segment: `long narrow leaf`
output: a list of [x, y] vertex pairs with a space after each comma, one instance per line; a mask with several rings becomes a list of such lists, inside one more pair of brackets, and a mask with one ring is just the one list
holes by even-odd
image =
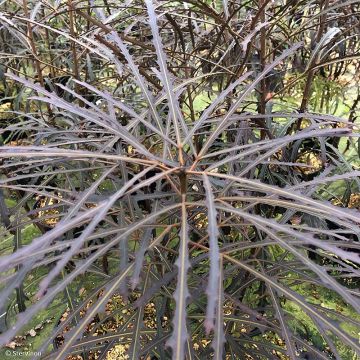
[[209, 249], [210, 266], [207, 290], [206, 289], [208, 302], [207, 306], [205, 323], [204, 323], [207, 334], [214, 330], [216, 310], [216, 304], [221, 301], [218, 297], [219, 291], [220, 261], [220, 257], [218, 241], [219, 232], [217, 222], [217, 216], [213, 193], [208, 176], [204, 173], [203, 177], [206, 194], [206, 202], [208, 213], [208, 227], [209, 243], [210, 251]]
[[179, 237], [180, 244], [178, 257], [176, 263], [178, 270], [177, 285], [174, 294], [174, 298], [176, 302], [176, 306], [173, 323], [173, 331], [171, 336], [167, 343], [168, 346], [172, 348], [172, 359], [177, 360], [181, 360], [185, 359], [185, 344], [188, 339], [188, 336], [186, 320], [187, 317], [186, 312], [186, 304], [189, 293], [187, 283], [187, 274], [190, 266], [189, 262], [188, 247], [188, 229], [186, 205], [183, 200], [181, 207], [181, 216], [182, 222]]

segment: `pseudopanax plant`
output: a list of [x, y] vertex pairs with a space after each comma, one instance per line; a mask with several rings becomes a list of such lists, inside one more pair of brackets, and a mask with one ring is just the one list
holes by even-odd
[[[348, 208], [351, 195], [359, 192], [359, 174], [355, 164], [358, 130], [355, 102], [349, 118], [322, 114], [311, 110], [312, 86], [321, 63], [335, 80], [346, 70], [338, 68], [345, 44], [352, 50], [354, 26], [345, 31], [340, 19], [336, 27], [330, 20], [333, 12], [356, 13], [355, 1], [341, 6], [325, 0], [311, 7], [282, 1], [250, 1], [245, 5], [235, 1], [195, 1], [176, 2], [146, 1], [102, 2], [69, 0], [19, 4], [9, 1], [1, 15], [3, 38], [9, 38], [3, 51], [19, 56], [3, 64], [4, 101], [11, 99], [7, 126], [2, 126], [0, 205], [2, 223], [1, 270], [1, 344], [5, 346], [46, 318], [52, 318], [37, 350], [47, 359], [64, 359], [70, 354], [89, 358], [104, 358], [117, 344], [125, 345], [124, 359], [354, 359], [360, 350], [357, 334], [359, 330], [359, 210]], [[301, 100], [298, 108], [283, 96], [290, 89]], [[329, 297], [338, 303], [336, 308], [326, 305]], [[117, 324], [110, 331], [105, 324]]]

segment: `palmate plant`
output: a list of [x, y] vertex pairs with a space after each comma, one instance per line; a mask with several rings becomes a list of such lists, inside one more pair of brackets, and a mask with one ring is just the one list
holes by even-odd
[[[16, 318], [8, 317], [8, 328], [0, 335], [1, 343], [6, 344], [42, 310], [67, 301], [70, 309], [66, 320], [55, 327], [40, 349], [44, 358], [61, 359], [70, 354], [88, 355], [97, 351], [102, 359], [116, 343], [128, 344], [127, 356], [132, 359], [154, 357], [160, 359], [279, 359], [341, 359], [340, 347], [346, 345], [354, 355], [360, 353], [360, 346], [353, 331], [344, 330], [344, 323], [358, 330], [359, 320], [349, 314], [359, 313], [359, 214], [357, 210], [336, 206], [331, 202], [333, 189], [342, 186], [348, 194], [358, 192], [360, 174], [342, 155], [333, 141], [345, 137], [353, 147], [358, 129], [354, 122], [333, 116], [312, 113], [304, 107], [299, 111], [272, 112], [262, 95], [256, 110], [249, 106], [274, 70], [281, 68], [305, 47], [301, 42], [290, 45], [259, 70], [247, 69], [223, 88], [202, 112], [189, 114], [187, 103], [193, 103], [196, 95], [216, 85], [205, 80], [216, 75], [214, 71], [185, 79], [177, 78], [168, 63], [176, 61], [176, 53], [166, 52], [159, 26], [165, 13], [156, 13], [152, 0], [145, 0], [147, 11], [141, 24], [147, 27], [147, 50], [152, 52], [152, 61], [141, 53], [132, 51], [124, 39], [108, 24], [104, 36], [75, 36], [32, 21], [38, 26], [55, 32], [108, 64], [119, 78], [126, 77], [130, 91], [122, 98], [77, 77], [48, 89], [39, 77], [35, 83], [10, 70], [6, 75], [7, 82], [24, 86], [23, 92], [32, 105], [27, 113], [15, 112], [22, 119], [7, 129], [33, 134], [33, 140], [20, 144], [9, 143], [0, 149], [2, 171], [0, 204], [3, 223], [14, 242], [13, 251], [4, 250], [0, 264], [2, 287], [0, 302], [10, 315], [10, 303], [15, 295], [19, 312]], [[97, 317], [95, 328], [118, 314], [104, 311], [113, 294], [121, 294], [128, 312], [123, 325], [115, 331], [96, 336], [87, 328]], [[305, 294], [313, 289], [329, 294], [351, 312], [328, 308]], [[22, 238], [22, 229], [30, 222], [37, 226], [43, 234], [25, 243]], [[92, 18], [98, 29], [111, 22], [99, 7]], [[9, 209], [3, 195], [10, 191], [18, 195], [18, 204]], [[144, 318], [148, 304], [155, 306], [152, 328], [145, 324]], [[88, 280], [94, 284], [86, 299], [79, 299], [78, 291]], [[58, 348], [52, 343], [65, 329], [64, 342]], [[33, 206], [35, 197], [45, 200], [40, 209]], [[32, 298], [25, 298], [29, 287], [35, 289]], [[91, 101], [83, 94], [91, 94], [97, 101]], [[310, 334], [322, 340], [316, 344]]]

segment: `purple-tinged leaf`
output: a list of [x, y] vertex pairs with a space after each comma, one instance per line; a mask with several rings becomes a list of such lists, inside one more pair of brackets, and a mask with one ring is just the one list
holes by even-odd
[[[136, 313], [133, 332], [132, 341], [129, 351], [130, 359], [133, 360], [139, 359], [140, 347], [140, 333], [144, 325], [143, 323], [144, 311], [144, 307], [146, 306], [141, 306], [137, 308]], [[142, 291], [141, 295], [143, 296], [147, 289], [149, 284], [150, 270], [150, 265], [147, 269]], [[136, 268], [136, 263], [135, 266]]]
[[229, 211], [238, 214], [255, 225], [267, 234], [278, 242], [281, 246], [289, 251], [294, 255], [319, 277], [326, 287], [330, 288], [336, 292], [359, 312], [360, 312], [360, 305], [356, 297], [349, 292], [350, 291], [340, 284], [320, 266], [314, 263], [306, 256], [280, 235], [281, 233], [285, 233], [296, 238], [298, 238], [306, 242], [312, 243], [315, 239], [311, 236], [293, 230], [271, 219], [262, 218], [262, 217], [248, 213], [242, 210], [230, 206], [226, 207], [217, 205], [217, 208], [223, 211]]
[[287, 351], [287, 355], [289, 356], [291, 360], [296, 360], [297, 358], [296, 354], [296, 350], [294, 347], [293, 341], [289, 327], [283, 313], [279, 300], [279, 298], [274, 289], [270, 286], [268, 286], [268, 290], [270, 294], [275, 311], [276, 317], [279, 321], [285, 341]]
[[145, 97], [147, 102], [150, 107], [152, 115], [154, 118], [161, 133], [164, 134], [163, 125], [155, 106], [155, 100], [153, 96], [149, 90], [145, 80], [141, 75], [138, 68], [130, 54], [126, 46], [118, 35], [115, 31], [108, 34], [109, 39], [113, 40], [120, 49], [122, 53], [127, 61], [129, 65], [133, 75], [135, 76], [137, 85], [140, 87]]
[[286, 50], [269, 65], [265, 68], [263, 72], [256, 77], [256, 79], [247, 86], [241, 95], [232, 105], [222, 120], [218, 123], [216, 128], [211, 134], [202, 148], [199, 154], [199, 157], [202, 157], [206, 152], [210, 146], [219, 135], [223, 131], [230, 125], [228, 121], [230, 117], [236, 110], [249, 93], [254, 89], [255, 89], [258, 83], [276, 66], [284, 60], [284, 59], [292, 54], [302, 46], [302, 43], [298, 43]]
[[253, 36], [264, 27], [268, 25], [269, 23], [270, 22], [266, 22], [262, 23], [258, 23], [254, 29], [247, 35], [241, 43], [241, 45], [244, 53], [245, 51], [246, 53], [249, 44], [251, 41]]
[[217, 278], [217, 291], [216, 300], [217, 298], [216, 315], [214, 333], [214, 338], [211, 345], [215, 352], [214, 357], [215, 360], [222, 360], [223, 358], [224, 345], [225, 341], [224, 326], [224, 299], [223, 276], [223, 267], [222, 260], [220, 257], [219, 270], [219, 274]]
[[[6, 332], [0, 335], [0, 344], [3, 345], [10, 341], [11, 338], [24, 326], [29, 322], [38, 311], [45, 308], [58, 293], [63, 290], [78, 276], [86, 271], [92, 263], [120, 242], [128, 237], [132, 233], [148, 223], [155, 220], [160, 216], [179, 208], [182, 204], [174, 204], [172, 205], [153, 213], [128, 227], [119, 235], [109, 242], [104, 247], [100, 248], [92, 255], [83, 262], [78, 264], [78, 265], [68, 276], [48, 290], [45, 296], [41, 298], [32, 306], [28, 308], [25, 312], [18, 315], [18, 322]], [[151, 248], [157, 244], [172, 228], [172, 226], [168, 226], [156, 240], [148, 247]], [[125, 273], [124, 279], [126, 279], [130, 270], [132, 271], [133, 263], [129, 265]], [[122, 279], [118, 284], [120, 286]]]
[[207, 293], [207, 301], [206, 318], [204, 324], [207, 335], [215, 328], [216, 305], [220, 300], [218, 297], [218, 291], [220, 271], [220, 256], [218, 242], [219, 231], [217, 221], [217, 215], [213, 193], [208, 176], [205, 173], [203, 176], [204, 186], [206, 193], [206, 204], [208, 212], [208, 227], [207, 229], [209, 237], [209, 250], [210, 266], [208, 282], [206, 293]]
[[172, 348], [172, 359], [177, 360], [185, 360], [185, 344], [188, 340], [188, 336], [186, 320], [187, 317], [186, 312], [186, 304], [189, 293], [187, 283], [187, 274], [190, 267], [188, 249], [188, 240], [189, 234], [188, 234], [187, 211], [185, 202], [183, 198], [181, 216], [181, 227], [179, 235], [180, 246], [179, 247], [179, 254], [176, 263], [178, 269], [177, 284], [174, 294], [174, 298], [176, 302], [176, 307], [173, 319], [173, 331], [171, 336], [167, 343], [168, 346]]
[[227, 260], [236, 265], [240, 268], [245, 270], [249, 272], [257, 278], [265, 282], [270, 286], [277, 290], [278, 293], [283, 295], [294, 301], [296, 303], [305, 311], [310, 315], [315, 317], [323, 323], [331, 331], [335, 334], [346, 343], [353, 347], [356, 351], [360, 352], [360, 347], [356, 340], [351, 336], [347, 334], [342, 330], [338, 324], [329, 317], [321, 312], [312, 305], [307, 302], [303, 297], [294, 291], [278, 282], [276, 278], [260, 272], [246, 262], [238, 260], [225, 254], [223, 256], [225, 260]]
[[140, 179], [148, 172], [154, 167], [149, 167], [144, 170], [135, 176], [130, 180], [113, 195], [106, 201], [104, 205], [99, 211], [94, 218], [85, 229], [84, 229], [79, 237], [75, 239], [70, 248], [65, 254], [63, 254], [61, 259], [45, 278], [41, 281], [40, 286], [39, 294], [43, 294], [51, 282], [61, 271], [72, 257], [83, 245], [87, 238], [95, 229], [99, 222], [103, 220], [109, 210], [120, 197]]
[[184, 144], [185, 143], [194, 135], [197, 130], [203, 126], [205, 121], [207, 121], [218, 105], [223, 101], [224, 101], [227, 96], [239, 85], [249, 77], [252, 73], [253, 72], [247, 72], [238, 79], [233, 83], [229, 85], [226, 89], [222, 91], [219, 95], [204, 111], [199, 119], [194, 125], [184, 140]]
[[[167, 58], [163, 48], [162, 42], [161, 38], [159, 34], [159, 29], [157, 23], [157, 19], [152, 1], [153, 0], [145, 0], [149, 16], [149, 21], [153, 37], [153, 41], [155, 48], [157, 56], [157, 61], [160, 69], [161, 75], [161, 79], [163, 83], [167, 96], [168, 104], [171, 116], [172, 123], [175, 133], [180, 152], [182, 151], [182, 137], [179, 125], [179, 122], [186, 137], [188, 131], [187, 126], [184, 120], [181, 112], [179, 106], [178, 99], [176, 98], [172, 80], [171, 79], [169, 71], [167, 67]], [[193, 143], [191, 142], [189, 144], [193, 149]], [[182, 153], [179, 153], [180, 157], [182, 156]]]
[[146, 228], [144, 232], [139, 241], [140, 247], [135, 256], [135, 266], [134, 271], [132, 277], [130, 281], [132, 289], [134, 290], [138, 284], [140, 279], [140, 274], [143, 269], [143, 263], [145, 254], [151, 241], [152, 234], [153, 228]]

